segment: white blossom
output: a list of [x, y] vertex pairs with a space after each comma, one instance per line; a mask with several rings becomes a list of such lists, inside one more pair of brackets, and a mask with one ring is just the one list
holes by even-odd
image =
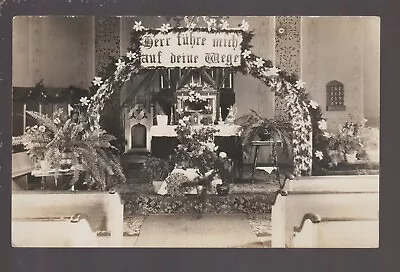
[[46, 129], [45, 126], [39, 126], [38, 130], [43, 133], [43, 131], [44, 133]]
[[135, 24], [133, 28], [135, 31], [141, 31], [145, 29], [144, 26], [143, 26], [141, 21], [137, 22], [139, 21], [135, 21]]
[[299, 79], [300, 80], [296, 81], [296, 83], [295, 87], [298, 89], [304, 88], [305, 82], [303, 82], [303, 81]]
[[187, 28], [189, 29], [193, 29], [196, 25], [195, 23], [191, 22], [187, 24]]
[[321, 160], [323, 159], [323, 153], [320, 151], [316, 151], [315, 154], [315, 156]]
[[74, 109], [71, 105], [68, 105], [68, 114], [70, 114]]
[[316, 109], [318, 107], [318, 103], [316, 101], [312, 100], [310, 100], [309, 104], [312, 108]]
[[222, 20], [221, 23], [221, 29], [225, 30], [229, 28], [229, 24], [226, 20]]
[[243, 51], [242, 54], [245, 59], [250, 57], [251, 51], [246, 49], [246, 50]]
[[268, 70], [268, 71], [271, 76], [277, 76], [280, 74], [277, 74], [281, 71], [280, 69], [276, 67], [273, 67]]
[[220, 152], [219, 155], [221, 158], [226, 158], [227, 156], [228, 155], [224, 152]]
[[125, 55], [129, 58], [129, 60], [135, 59], [137, 55], [135, 55], [137, 54], [130, 51]]
[[259, 68], [263, 66], [265, 62], [262, 58], [258, 58], [254, 61], [254, 65], [255, 65]]
[[213, 18], [208, 21], [206, 21], [208, 31], [210, 31], [215, 24], [216, 24], [216, 20]]
[[171, 28], [170, 24], [163, 24], [160, 29], [161, 32], [168, 32], [172, 27]]
[[82, 97], [81, 96], [80, 101], [83, 106], [87, 106], [89, 102], [88, 98], [86, 97]]
[[93, 84], [96, 86], [100, 86], [103, 82], [101, 77], [95, 77], [93, 81]]
[[323, 130], [327, 129], [327, 124], [326, 120], [322, 119], [323, 120], [318, 121], [318, 125], [319, 129]]
[[120, 70], [124, 68], [126, 64], [125, 65], [125, 61], [124, 63], [121, 59], [118, 59], [118, 61], [115, 65], [117, 66], [117, 70]]
[[249, 27], [248, 21], [247, 23], [243, 18], [241, 25], [240, 25], [242, 30], [244, 31], [248, 31]]
[[55, 118], [53, 121], [54, 123], [58, 125], [59, 123], [60, 125], [60, 119], [59, 118]]

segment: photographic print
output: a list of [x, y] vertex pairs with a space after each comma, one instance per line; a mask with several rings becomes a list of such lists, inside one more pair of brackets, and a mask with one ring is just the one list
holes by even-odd
[[12, 23], [12, 152], [11, 240], [14, 247], [222, 248], [379, 248], [380, 24], [380, 17], [346, 16], [329, 17], [319, 16], [55, 16], [15, 16]]

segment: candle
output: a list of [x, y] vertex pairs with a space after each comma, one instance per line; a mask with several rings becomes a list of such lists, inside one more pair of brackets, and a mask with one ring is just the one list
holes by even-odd
[[219, 107], [219, 121], [223, 121], [222, 120], [221, 107]]

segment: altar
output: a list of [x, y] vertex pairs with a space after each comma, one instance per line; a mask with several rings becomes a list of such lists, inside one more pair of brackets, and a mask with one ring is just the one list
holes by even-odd
[[[233, 167], [234, 171], [242, 171], [243, 165], [242, 155], [243, 157], [242, 147], [240, 143], [240, 126], [234, 125], [223, 124], [221, 125], [213, 125], [212, 127], [217, 130], [214, 136], [214, 142], [217, 147], [219, 152], [225, 152], [229, 158], [231, 158], [233, 162]], [[177, 125], [169, 125], [167, 126], [151, 126], [149, 134], [151, 138], [151, 155], [154, 157], [160, 158], [168, 160], [173, 153], [179, 143], [175, 129]], [[199, 125], [194, 127], [194, 129], [204, 129], [211, 126], [208, 126]]]

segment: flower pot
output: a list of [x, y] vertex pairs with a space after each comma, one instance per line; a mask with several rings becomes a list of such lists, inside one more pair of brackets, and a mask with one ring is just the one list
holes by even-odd
[[204, 188], [204, 186], [202, 185], [198, 185], [196, 186], [198, 195], [199, 195], [203, 192]]
[[229, 191], [229, 186], [222, 184], [218, 184], [216, 187], [218, 195], [224, 196], [228, 195]]
[[69, 152], [64, 152], [61, 154], [60, 167], [62, 169], [70, 169], [73, 163], [73, 152], [71, 152], [67, 151]]
[[41, 161], [40, 162], [40, 169], [43, 171], [48, 171], [50, 169], [50, 165], [48, 161], [44, 160], [43, 160]]
[[355, 151], [351, 151], [353, 152], [349, 152], [345, 154], [346, 161], [349, 163], [355, 163], [357, 160], [357, 156], [356, 158], [357, 152]]
[[156, 180], [152, 182], [154, 191], [156, 193], [158, 193], [163, 183], [163, 181], [160, 181]]
[[260, 140], [265, 141], [271, 140], [272, 136], [271, 132], [266, 128], [265, 128], [261, 130], [258, 135], [260, 139]]
[[157, 115], [157, 125], [160, 126], [167, 126], [168, 124], [168, 115]]

